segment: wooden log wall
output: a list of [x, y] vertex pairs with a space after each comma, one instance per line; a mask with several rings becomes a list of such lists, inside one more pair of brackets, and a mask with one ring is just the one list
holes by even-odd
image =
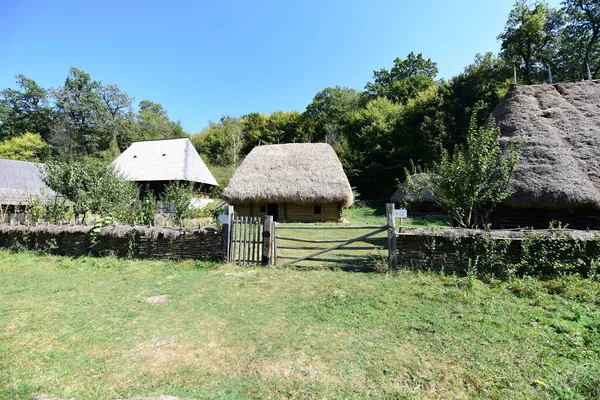
[[[336, 222], [341, 220], [342, 216], [342, 205], [339, 203], [307, 204], [279, 203], [279, 222]], [[234, 204], [234, 208], [237, 215], [251, 217], [264, 217], [267, 213], [267, 203], [253, 203], [251, 204]], [[321, 207], [321, 214], [314, 214], [315, 206]]]

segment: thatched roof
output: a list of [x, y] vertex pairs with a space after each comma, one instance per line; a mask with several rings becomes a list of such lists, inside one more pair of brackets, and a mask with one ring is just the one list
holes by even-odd
[[408, 185], [406, 180], [401, 184], [391, 198], [392, 202], [401, 203], [399, 202], [418, 203], [435, 203], [436, 201], [430, 189], [426, 183], [428, 179], [428, 175], [424, 173], [412, 174], [409, 178], [419, 186], [425, 186], [421, 194], [418, 198], [412, 193], [407, 193], [407, 187]]
[[184, 138], [179, 139], [157, 140], [137, 142], [132, 144], [116, 159], [111, 164], [122, 173], [127, 180], [139, 182], [158, 181], [185, 181], [203, 183], [218, 186], [217, 182], [188, 138]]
[[351, 205], [353, 201], [353, 196], [351, 188], [338, 157], [332, 147], [325, 143], [300, 143], [296, 144], [264, 145], [256, 147], [248, 154], [243, 162], [236, 170], [228, 185], [223, 192], [223, 198], [230, 203], [272, 202], [316, 203], [341, 202], [345, 206]]
[[600, 210], [600, 81], [582, 81], [584, 82], [528, 86], [513, 86], [494, 111], [494, 116], [501, 129], [504, 145], [511, 137], [522, 141], [522, 151], [517, 171], [511, 183], [515, 193], [505, 204], [520, 207], [564, 208], [591, 207]]
[[41, 179], [42, 172], [44, 165], [42, 164], [24, 161], [0, 159], [0, 204], [5, 205], [28, 205], [32, 198], [39, 198], [43, 200], [48, 200], [56, 196], [55, 192], [46, 186]]

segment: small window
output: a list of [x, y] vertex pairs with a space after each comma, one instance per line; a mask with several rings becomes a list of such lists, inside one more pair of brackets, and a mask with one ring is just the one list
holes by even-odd
[[262, 213], [266, 213], [266, 206], [262, 205], [264, 206], [260, 206], [259, 210], [261, 210], [258, 212]]
[[318, 215], [322, 214], [322, 207], [320, 206], [314, 206], [314, 214]]

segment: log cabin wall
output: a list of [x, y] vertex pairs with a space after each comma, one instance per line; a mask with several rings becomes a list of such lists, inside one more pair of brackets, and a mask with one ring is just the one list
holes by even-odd
[[493, 229], [505, 229], [524, 228], [547, 229], [551, 221], [559, 221], [563, 226], [568, 225], [568, 228], [575, 229], [583, 229], [600, 230], [600, 211], [591, 209], [580, 209], [572, 211], [566, 210], [554, 210], [538, 208], [517, 208], [501, 206], [494, 209], [490, 217], [490, 222]]
[[[336, 222], [341, 221], [342, 215], [342, 207], [341, 203], [304, 204], [290, 203], [278, 203], [279, 209], [279, 216], [278, 221], [281, 222], [285, 221], [290, 222]], [[254, 203], [250, 204], [233, 204], [235, 213], [241, 216], [257, 216], [259, 217], [267, 215], [267, 203]]]

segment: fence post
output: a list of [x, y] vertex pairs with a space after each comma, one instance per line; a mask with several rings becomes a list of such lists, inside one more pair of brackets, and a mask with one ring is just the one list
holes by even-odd
[[226, 221], [223, 225], [223, 250], [225, 262], [230, 262], [231, 258], [230, 256], [231, 244], [231, 238], [232, 220], [234, 212], [234, 207], [230, 205], [224, 207], [224, 213], [226, 217]]
[[262, 264], [268, 266], [272, 265], [272, 251], [273, 239], [272, 235], [273, 227], [273, 216], [268, 215], [264, 217], [262, 237], [263, 237], [262, 260], [261, 259]]
[[395, 207], [394, 203], [387, 203], [386, 206], [387, 221], [388, 231], [388, 261], [390, 269], [397, 269], [398, 265], [397, 245], [396, 240], [397, 238], [396, 233], [395, 220], [394, 215]]

